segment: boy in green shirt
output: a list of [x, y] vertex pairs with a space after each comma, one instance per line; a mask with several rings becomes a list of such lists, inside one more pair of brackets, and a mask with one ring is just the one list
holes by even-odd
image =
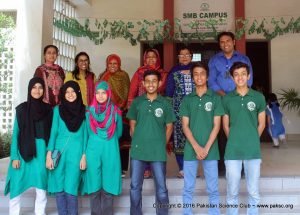
[[244, 163], [245, 178], [247, 182], [248, 200], [247, 214], [258, 214], [257, 203], [258, 205], [260, 199], [259, 190], [260, 167], [261, 161], [260, 136], [265, 126], [265, 111], [266, 105], [264, 96], [261, 93], [251, 89], [247, 86], [247, 82], [250, 78], [249, 67], [247, 64], [240, 62], [235, 62], [230, 69], [230, 73], [236, 85], [236, 89], [223, 98], [223, 103], [225, 111], [225, 114], [223, 118], [223, 125], [224, 131], [228, 139], [225, 152], [225, 159], [227, 186], [227, 215], [237, 215], [239, 206], [238, 199], [242, 165]]
[[157, 90], [161, 84], [160, 73], [154, 70], [149, 70], [144, 73], [143, 87], [144, 86], [147, 92], [134, 100], [127, 114], [127, 117], [130, 121], [130, 133], [132, 137], [131, 150], [131, 169], [130, 174], [131, 178], [130, 201], [131, 201], [130, 210], [130, 214], [135, 215], [142, 215], [142, 194], [141, 196], [143, 182], [145, 165], [149, 162], [152, 170], [156, 188], [156, 200], [155, 205], [157, 214], [163, 215], [168, 214], [168, 202], [169, 204], [168, 191], [166, 185], [166, 162], [167, 158], [166, 153], [166, 145], [168, 142], [172, 133], [173, 125], [172, 123], [175, 121], [175, 116], [171, 105], [168, 100], [157, 94]]
[[216, 138], [220, 128], [221, 121], [221, 117], [224, 113], [221, 101], [221, 97], [211, 90], [207, 88], [208, 70], [207, 66], [201, 63], [195, 63], [191, 68], [191, 74], [195, 85], [196, 91], [184, 97], [183, 101], [180, 108], [180, 115], [182, 118], [182, 123], [183, 131], [187, 139], [184, 150], [184, 181], [183, 202], [186, 206], [183, 211], [183, 215], [188, 215], [192, 214], [193, 202], [192, 200], [195, 187], [196, 178], [199, 161], [202, 163], [209, 199], [210, 206], [208, 210], [208, 214], [220, 214], [219, 205], [218, 178], [218, 168], [219, 152], [217, 140]]

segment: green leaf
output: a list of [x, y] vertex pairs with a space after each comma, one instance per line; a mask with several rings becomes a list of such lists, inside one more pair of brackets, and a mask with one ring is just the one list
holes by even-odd
[[134, 28], [134, 26], [133, 22], [128, 22], [127, 25], [128, 28]]
[[108, 24], [108, 20], [106, 18], [103, 22], [104, 29], [105, 28], [106, 28]]
[[294, 110], [299, 112], [300, 115], [300, 101], [299, 94], [294, 88], [290, 88], [288, 89], [281, 89], [280, 93], [279, 94], [280, 96], [278, 100], [284, 109], [285, 107], [289, 110]]

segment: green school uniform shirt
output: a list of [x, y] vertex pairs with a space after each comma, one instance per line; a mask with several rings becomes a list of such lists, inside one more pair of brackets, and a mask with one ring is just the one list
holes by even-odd
[[134, 132], [132, 139], [131, 148], [131, 158], [138, 160], [149, 161], [166, 161], [167, 158], [166, 153], [166, 125], [175, 121], [175, 115], [173, 111], [170, 103], [166, 99], [159, 95], [158, 95], [156, 99], [151, 102], [145, 94], [134, 100], [127, 114], [127, 118], [131, 120], [135, 120], [136, 124]]
[[80, 170], [80, 161], [86, 149], [87, 141], [86, 120], [84, 120], [79, 128], [76, 132], [70, 132], [65, 123], [61, 117], [59, 113], [59, 106], [55, 106], [53, 110], [53, 120], [49, 142], [47, 149], [50, 151], [57, 149], [61, 152], [60, 160], [58, 166], [54, 169], [48, 171], [48, 192], [52, 194], [60, 192], [65, 192], [72, 195], [77, 196], [80, 183], [81, 177], [83, 171]]
[[[21, 157], [18, 147], [18, 138], [20, 130], [19, 129], [17, 118], [15, 118], [13, 131], [12, 138], [11, 149], [10, 160], [8, 168], [8, 171], [4, 193], [6, 195], [10, 192], [10, 200], [18, 196], [30, 188], [33, 187], [44, 190], [47, 190], [47, 171], [45, 163], [46, 159], [46, 143], [43, 139], [39, 139], [35, 138], [36, 146], [36, 156], [31, 160], [27, 162]], [[16, 169], [12, 167], [12, 160], [20, 160], [20, 168]], [[40, 122], [36, 122], [36, 128], [44, 124]]]
[[[207, 89], [207, 92], [200, 97], [194, 92], [184, 97], [180, 109], [180, 116], [182, 117], [184, 116], [189, 118], [189, 127], [193, 135], [197, 142], [200, 146], [205, 147], [210, 135], [214, 125], [214, 117], [223, 115], [224, 111], [221, 100], [221, 97], [212, 91]], [[195, 151], [192, 146], [187, 139], [184, 150], [184, 160], [190, 161], [191, 160], [197, 160]], [[210, 149], [208, 154], [205, 160], [219, 160], [219, 151], [218, 147], [217, 138], [216, 138]]]
[[258, 117], [259, 113], [265, 111], [266, 105], [265, 99], [263, 95], [255, 90], [249, 89], [248, 93], [244, 96], [239, 95], [235, 90], [223, 97], [223, 103], [225, 114], [229, 116], [229, 127], [230, 129], [227, 143], [225, 153], [225, 160], [238, 160], [261, 159], [260, 140], [257, 128], [258, 128]]
[[121, 166], [119, 146], [119, 139], [121, 136], [123, 128], [122, 123], [122, 118], [119, 114], [115, 113], [116, 129], [113, 135], [110, 139], [102, 137], [101, 135], [93, 131], [89, 120], [90, 118], [90, 112], [86, 112], [87, 125], [87, 129], [88, 139], [86, 151], [86, 158], [87, 168], [82, 176], [83, 180], [83, 184], [80, 189], [82, 194], [89, 194], [94, 193], [100, 190], [103, 190], [108, 193], [115, 195], [121, 194], [122, 190]]

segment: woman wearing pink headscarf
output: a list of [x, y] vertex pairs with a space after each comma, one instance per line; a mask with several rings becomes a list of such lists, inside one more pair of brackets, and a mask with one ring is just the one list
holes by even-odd
[[88, 107], [86, 115], [87, 125], [88, 139], [86, 151], [86, 171], [83, 177], [83, 183], [82, 194], [91, 194], [91, 214], [100, 214], [113, 215], [113, 196], [120, 194], [122, 189], [121, 176], [121, 167], [119, 147], [119, 139], [122, 133], [122, 121], [121, 112], [118, 107], [111, 102], [112, 92], [107, 82], [102, 81], [96, 84], [94, 97], [90, 106]]

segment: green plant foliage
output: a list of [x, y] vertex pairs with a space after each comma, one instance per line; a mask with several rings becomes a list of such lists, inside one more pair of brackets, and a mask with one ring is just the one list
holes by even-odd
[[[121, 20], [109, 21], [105, 19], [101, 21], [97, 19], [95, 21], [93, 30], [90, 29], [91, 19], [86, 19], [82, 24], [75, 19], [64, 18], [61, 20], [54, 19], [54, 25], [76, 37], [87, 37], [97, 45], [102, 44], [107, 39], [123, 38], [131, 43], [131, 45], [136, 45], [137, 42], [144, 41], [154, 44], [166, 41], [179, 41], [185, 43], [189, 43], [195, 40], [202, 41], [215, 38], [218, 33], [216, 26], [223, 23], [225, 19], [211, 19], [206, 21], [205, 25], [209, 32], [203, 32], [199, 31], [200, 27], [200, 23], [198, 20], [189, 22], [186, 26], [192, 33], [184, 33], [182, 30], [182, 24], [180, 19], [176, 18], [174, 20], [174, 27], [171, 26], [169, 20], [140, 20], [135, 22], [131, 21], [125, 22]], [[300, 17], [296, 19], [292, 18], [287, 22], [283, 17], [279, 19], [272, 18], [269, 24], [265, 18], [260, 21], [255, 20], [251, 23], [246, 19], [236, 19], [236, 38], [239, 39], [246, 34], [262, 34], [268, 41], [278, 36], [289, 33], [300, 33]], [[268, 23], [268, 28], [266, 27]]]
[[281, 89], [281, 91], [279, 94], [280, 96], [278, 100], [284, 109], [285, 107], [289, 110], [293, 110], [298, 111], [299, 115], [300, 113], [300, 100], [299, 93], [293, 88], [289, 88], [291, 89]]
[[12, 134], [10, 133], [0, 133], [0, 159], [3, 158], [8, 157], [10, 154], [10, 147], [12, 138]]
[[[12, 42], [14, 38], [14, 34], [13, 32], [16, 26], [15, 27], [14, 19], [10, 16], [7, 15], [3, 13], [0, 13], [0, 54], [4, 54], [5, 60], [3, 60], [0, 64], [0, 70], [1, 68], [0, 77], [0, 92], [3, 92], [7, 94], [11, 94], [12, 92], [12, 84], [10, 83], [5, 83], [3, 80], [7, 79], [8, 76], [11, 76], [13, 71], [8, 67], [6, 66], [7, 62], [10, 62], [14, 60], [14, 56], [13, 52], [9, 50], [10, 43]], [[1, 104], [0, 103], [0, 108], [5, 111], [12, 109], [11, 105], [6, 106]]]
[[7, 52], [7, 44], [9, 44], [13, 39], [12, 32], [15, 27], [15, 24], [13, 18], [10, 16], [5, 15], [5, 14], [0, 12], [0, 53]]

